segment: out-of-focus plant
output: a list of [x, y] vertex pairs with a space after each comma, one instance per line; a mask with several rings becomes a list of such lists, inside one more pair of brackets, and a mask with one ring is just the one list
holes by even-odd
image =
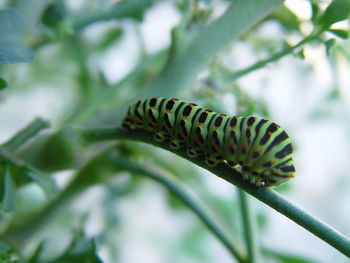
[[[0, 10], [0, 63], [14, 63], [29, 62], [33, 57], [31, 49], [21, 43], [23, 35], [36, 54], [36, 58], [27, 68], [29, 79], [14, 81], [17, 67], [9, 68], [4, 64], [0, 65], [0, 90], [9, 85], [9, 93], [3, 96], [11, 96], [11, 89], [23, 90], [35, 85], [38, 80], [51, 83], [53, 78], [71, 86], [73, 98], [54, 120], [56, 129], [46, 132], [41, 131], [50, 127], [47, 121], [38, 118], [0, 145], [0, 232], [0, 262], [103, 262], [98, 255], [99, 239], [84, 236], [84, 226], [60, 254], [53, 254], [47, 260], [45, 240], [40, 235], [42, 229], [50, 229], [61, 211], [66, 211], [72, 201], [93, 186], [102, 185], [108, 187], [108, 199], [104, 204], [104, 218], [107, 222], [99, 237], [101, 246], [112, 247], [111, 251], [119, 250], [107, 228], [119, 228], [111, 212], [111, 199], [116, 200], [132, 195], [142, 186], [143, 177], [156, 182], [166, 189], [169, 206], [176, 210], [191, 210], [230, 253], [237, 262], [263, 262], [267, 257], [279, 262], [313, 262], [312, 260], [267, 248], [257, 242], [258, 236], [256, 216], [250, 205], [252, 196], [260, 200], [327, 242], [346, 256], [350, 257], [350, 240], [322, 222], [290, 203], [274, 191], [266, 188], [255, 189], [242, 180], [238, 170], [233, 178], [232, 171], [223, 165], [212, 168], [206, 167], [202, 160], [189, 160], [240, 188], [236, 206], [240, 212], [241, 224], [232, 219], [233, 204], [210, 195], [203, 198], [213, 200], [220, 209], [213, 209], [215, 216], [185, 190], [183, 185], [193, 180], [199, 189], [205, 187], [196, 170], [174, 157], [168, 157], [152, 148], [125, 141], [134, 140], [149, 143], [173, 152], [188, 160], [184, 152], [171, 150], [167, 145], [155, 143], [147, 132], [126, 132], [117, 127], [122, 116], [130, 103], [138, 99], [153, 96], [176, 97], [191, 97], [222, 111], [221, 96], [228, 93], [236, 98], [238, 113], [268, 115], [270, 110], [265, 102], [251, 97], [237, 84], [237, 80], [268, 65], [290, 54], [304, 59], [303, 48], [307, 45], [324, 45], [326, 57], [337, 45], [338, 40], [348, 39], [349, 29], [337, 27], [337, 22], [346, 21], [350, 13], [350, 2], [346, 0], [334, 0], [326, 6], [318, 1], [309, 1], [312, 16], [308, 21], [302, 21], [279, 0], [221, 1], [219, 7], [225, 7], [225, 11], [217, 16], [219, 1], [184, 0], [173, 3], [181, 18], [180, 23], [172, 29], [170, 46], [149, 55], [145, 49], [142, 37], [138, 31], [148, 10], [160, 3], [154, 0], [104, 1], [73, 13], [64, 1], [58, 0], [43, 4], [37, 13], [23, 12], [23, 1], [7, 1], [11, 9]], [[120, 43], [130, 25], [137, 28], [140, 51], [138, 61], [132, 70], [116, 83], [110, 83], [95, 62], [97, 57]], [[235, 41], [242, 40], [258, 44], [268, 56], [247, 67], [233, 70], [225, 66], [220, 59], [222, 52]], [[21, 216], [22, 211], [16, 208], [16, 199], [22, 189], [34, 185], [39, 186], [46, 193], [44, 208], [28, 217]], [[286, 34], [293, 33], [300, 39], [294, 44], [281, 39], [272, 44], [270, 39], [254, 41], [258, 28], [271, 21], [278, 23]], [[101, 24], [106, 21], [112, 21], [98, 40], [90, 41], [84, 34], [97, 23]], [[53, 174], [67, 169], [74, 173], [72, 180], [59, 191]], [[128, 180], [117, 182], [115, 188], [110, 185], [113, 178], [122, 177], [123, 173], [129, 174]], [[22, 32], [21, 17], [25, 21], [32, 20], [30, 24], [36, 26], [34, 30], [25, 24], [26, 32]], [[47, 54], [47, 48], [55, 47], [53, 54]], [[307, 33], [300, 29], [306, 24], [309, 29]], [[111, 253], [114, 262], [118, 261], [118, 255]], [[70, 229], [69, 222], [60, 227]], [[207, 258], [198, 256], [202, 262]], [[173, 175], [173, 179], [168, 178], [169, 173]], [[193, 238], [191, 231], [187, 237]], [[102, 128], [107, 125], [115, 128]], [[276, 53], [276, 46], [281, 46]]]
[[[13, 9], [5, 9], [0, 11], [0, 65], [6, 63], [6, 64], [15, 63], [22, 63], [32, 61], [33, 57], [32, 51], [26, 46], [21, 41], [23, 27], [21, 19], [18, 13]], [[7, 87], [6, 80], [0, 76], [0, 90], [1, 90]]]

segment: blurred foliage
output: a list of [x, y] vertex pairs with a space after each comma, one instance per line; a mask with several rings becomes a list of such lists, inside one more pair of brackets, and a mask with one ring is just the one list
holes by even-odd
[[97, 254], [95, 241], [87, 238], [81, 233], [76, 233], [72, 240], [63, 253], [53, 259], [41, 259], [41, 254], [45, 248], [45, 243], [41, 242], [34, 252], [25, 260], [20, 258], [20, 256], [15, 252], [6, 244], [0, 243], [0, 262], [5, 263], [56, 263], [73, 263], [78, 261], [90, 263], [102, 263], [102, 261]]
[[278, 261], [276, 262], [287, 263], [316, 263], [316, 261], [310, 259], [304, 258], [306, 257], [298, 256], [294, 255], [277, 251], [265, 249], [264, 251], [263, 249], [263, 253], [269, 257], [274, 259]]
[[4, 10], [0, 10], [0, 63], [16, 63], [27, 62], [32, 60], [33, 56], [31, 51], [25, 46], [21, 43], [22, 26], [23, 27], [20, 17], [17, 12], [13, 9], [6, 9]]
[[0, 78], [0, 90], [4, 89], [8, 86], [7, 85], [6, 79], [5, 81], [3, 78]]
[[15, 187], [14, 182], [11, 175], [10, 175], [9, 171], [5, 165], [4, 168], [2, 172], [2, 177], [1, 192], [3, 193], [2, 202], [2, 210], [5, 212], [11, 212], [15, 211]]
[[320, 15], [318, 19], [316, 19], [316, 22], [319, 27], [324, 30], [328, 29], [334, 24], [337, 22], [347, 19], [349, 15], [350, 9], [350, 2], [346, 0], [333, 0], [328, 6], [324, 12]]
[[[119, 234], [123, 227], [122, 205], [143, 189], [145, 180], [129, 170], [124, 178], [125, 170], [111, 164], [110, 159], [121, 156], [160, 173], [165, 177], [172, 176], [194, 190], [199, 198], [220, 220], [229, 232], [244, 243], [237, 198], [213, 193], [209, 185], [205, 184], [202, 172], [183, 160], [159, 149], [132, 142], [104, 143], [89, 145], [79, 134], [76, 127], [117, 126], [130, 103], [149, 94], [146, 87], [166, 70], [174, 57], [200, 33], [217, 18], [222, 9], [235, 1], [183, 0], [162, 2], [153, 0], [103, 1], [82, 1], [81, 5], [74, 6], [73, 1], [8, 1], [0, 11], [0, 104], [4, 97], [15, 97], [20, 93], [32, 95], [39, 87], [45, 87], [44, 95], [53, 96], [60, 104], [53, 103], [48, 111], [41, 114], [49, 117], [54, 127], [48, 132], [40, 132], [49, 125], [29, 126], [16, 133], [0, 146], [0, 218], [1, 224], [0, 262], [39, 263], [102, 262], [97, 247], [104, 247], [115, 263], [120, 259], [118, 243], [123, 242]], [[210, 58], [191, 89], [180, 85], [175, 92], [163, 87], [170, 97], [181, 97], [220, 112], [227, 112], [227, 103], [223, 103], [223, 98], [229, 96], [232, 100], [230, 111], [238, 115], [257, 115], [268, 118], [274, 113], [266, 99], [245, 90], [244, 84], [237, 80], [274, 62], [289, 54], [305, 60], [304, 47], [324, 46], [324, 56], [336, 64], [335, 57], [340, 55], [350, 57], [349, 49], [343, 43], [349, 38], [349, 29], [337, 23], [348, 19], [350, 11], [350, 2], [346, 0], [335, 0], [328, 2], [309, 0], [311, 17], [305, 20], [285, 5], [280, 6], [240, 37], [238, 41], [229, 44], [217, 56]], [[46, 194], [47, 206], [39, 212], [27, 202], [26, 211], [33, 211], [32, 218], [40, 223], [40, 214], [49, 210], [57, 200], [65, 200], [57, 211], [65, 211], [86, 189], [103, 184], [104, 197], [99, 202], [102, 221], [100, 232], [93, 237], [84, 235], [86, 226], [74, 236], [64, 252], [53, 259], [45, 259], [45, 240], [36, 234], [20, 241], [12, 238], [11, 234], [28, 226], [29, 216], [19, 216], [17, 195], [20, 190], [31, 184], [39, 185]], [[170, 6], [180, 19], [173, 29], [171, 43], [152, 52], [146, 48], [147, 36], [141, 34], [143, 23], [153, 19], [153, 12], [163, 5]], [[197, 225], [183, 231], [177, 249], [189, 260], [205, 262], [213, 256], [207, 247], [208, 235], [206, 228]], [[105, 60], [117, 53], [122, 57], [125, 47], [132, 42], [135, 46], [130, 50], [128, 70], [114, 79], [113, 65], [105, 66]], [[242, 64], [227, 55], [242, 41], [249, 47], [256, 60], [254, 64]], [[283, 263], [306, 263], [314, 261], [293, 255], [265, 249], [264, 257]], [[189, 208], [170, 191], [166, 191], [165, 196], [167, 205], [175, 216], [185, 213]], [[280, 36], [266, 35], [261, 30], [267, 23], [273, 23], [280, 28]], [[62, 179], [61, 171], [68, 171], [74, 174], [59, 192], [57, 185]], [[257, 216], [259, 229], [264, 230], [269, 222], [264, 212], [258, 211]], [[324, 97], [325, 104], [335, 99], [339, 99], [340, 93], [336, 84], [332, 91]], [[316, 119], [332, 114], [320, 106], [310, 117]], [[20, 114], [13, 117], [27, 114], [25, 106], [13, 105]], [[292, 191], [292, 185], [286, 184], [276, 190], [283, 192]], [[50, 224], [43, 223], [38, 232], [50, 232]], [[7, 143], [12, 140], [17, 142], [11, 146]], [[22, 65], [6, 64], [32, 62]], [[40, 244], [35, 251], [32, 244]], [[25, 253], [30, 246], [33, 253]], [[57, 212], [58, 219], [65, 215]], [[83, 212], [76, 210], [77, 217]], [[33, 98], [32, 104], [39, 103]]]

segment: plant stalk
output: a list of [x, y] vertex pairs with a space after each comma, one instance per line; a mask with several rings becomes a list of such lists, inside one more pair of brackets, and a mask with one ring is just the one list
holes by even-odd
[[298, 43], [293, 46], [287, 46], [280, 51], [275, 53], [269, 57], [265, 59], [259, 61], [243, 69], [238, 70], [235, 72], [226, 76], [225, 75], [224, 82], [228, 83], [229, 82], [233, 82], [242, 77], [252, 72], [265, 67], [268, 64], [272, 62], [276, 61], [281, 58], [292, 53], [297, 49], [307, 43], [317, 39], [319, 37], [319, 33], [315, 34], [311, 34], [308, 36], [299, 41]]
[[162, 143], [158, 143], [153, 140], [153, 136], [151, 132], [137, 130], [131, 131], [127, 131], [120, 128], [109, 128], [105, 129], [99, 129], [85, 130], [81, 133], [87, 142], [110, 140], [130, 140], [148, 143], [172, 152], [211, 172], [217, 176], [238, 187], [287, 217], [327, 243], [345, 255], [350, 257], [350, 239], [319, 219], [307, 212], [288, 201], [279, 194], [270, 188], [264, 187], [257, 188], [244, 180], [240, 172], [227, 166], [225, 163], [221, 163], [213, 167], [208, 167], [202, 158], [193, 159], [187, 155], [185, 149], [181, 149], [177, 150], [171, 149], [167, 142]]
[[221, 229], [215, 220], [209, 216], [203, 208], [194, 200], [177, 184], [171, 180], [163, 176], [156, 173], [143, 168], [122, 158], [123, 157], [119, 157], [115, 159], [115, 163], [118, 168], [122, 168], [127, 170], [133, 173], [137, 173], [145, 176], [161, 184], [162, 185], [173, 194], [193, 212], [197, 215], [197, 216], [204, 224], [221, 242], [229, 251], [232, 255], [235, 258], [241, 263], [247, 262], [244, 254], [242, 250], [239, 246], [237, 241], [235, 241], [226, 234], [225, 230]]
[[248, 263], [255, 263], [260, 262], [259, 257], [258, 238], [256, 226], [256, 217], [252, 210], [250, 197], [247, 193], [240, 189], [239, 188], [238, 193], [239, 193], [240, 207], [241, 212], [245, 243], [248, 254]]

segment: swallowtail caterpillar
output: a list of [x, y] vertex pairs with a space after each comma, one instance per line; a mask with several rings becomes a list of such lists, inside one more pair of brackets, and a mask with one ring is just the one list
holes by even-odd
[[150, 131], [154, 134], [155, 140], [159, 142], [169, 139], [171, 148], [177, 149], [186, 146], [188, 155], [192, 157], [203, 156], [207, 165], [213, 166], [220, 162], [225, 162], [232, 167], [239, 166], [244, 179], [257, 186], [277, 186], [295, 176], [295, 169], [293, 160], [291, 140], [285, 131], [278, 125], [272, 121], [251, 116], [247, 117], [236, 116], [232, 117], [216, 113], [192, 103], [187, 103], [180, 100], [155, 97], [141, 101], [129, 107], [127, 113], [122, 122], [122, 127], [130, 130], [139, 129]]

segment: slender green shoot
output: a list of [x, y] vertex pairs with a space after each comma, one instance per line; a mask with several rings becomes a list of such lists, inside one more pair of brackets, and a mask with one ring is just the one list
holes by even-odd
[[[126, 17], [131, 15], [140, 12], [148, 6], [152, 5], [155, 0], [128, 0], [116, 4], [111, 8], [98, 9], [89, 11], [76, 15], [67, 18], [71, 21], [72, 27], [75, 31], [81, 31], [88, 26], [94, 23], [107, 21], [120, 18]], [[35, 50], [40, 48], [51, 42], [48, 35], [42, 35], [36, 42], [31, 45], [31, 48]]]
[[225, 231], [219, 227], [218, 223], [212, 218], [208, 215], [206, 211], [181, 188], [178, 184], [167, 178], [161, 175], [130, 162], [122, 157], [118, 156], [119, 157], [114, 159], [115, 164], [118, 168], [122, 168], [133, 173], [136, 173], [147, 177], [159, 183], [165, 187], [181, 201], [192, 211], [193, 211], [204, 224], [221, 242], [228, 250], [237, 261], [242, 263], [246, 262], [246, 257], [243, 252], [242, 248], [239, 247], [238, 242], [229, 237]]
[[299, 41], [298, 43], [292, 46], [286, 46], [280, 51], [273, 54], [269, 57], [265, 59], [259, 61], [245, 68], [238, 70], [235, 72], [231, 74], [226, 75], [223, 80], [223, 81], [227, 83], [229, 82], [233, 82], [242, 77], [246, 75], [259, 69], [265, 68], [267, 64], [276, 61], [285, 56], [291, 54], [296, 50], [307, 43], [309, 43], [313, 41], [318, 39], [320, 33], [315, 34], [313, 33]]
[[250, 197], [247, 193], [240, 189], [238, 191], [239, 194], [240, 206], [244, 235], [245, 242], [248, 255], [248, 263], [253, 263], [262, 262], [259, 259], [260, 253], [259, 255], [258, 240], [256, 225], [256, 217], [252, 210]]

